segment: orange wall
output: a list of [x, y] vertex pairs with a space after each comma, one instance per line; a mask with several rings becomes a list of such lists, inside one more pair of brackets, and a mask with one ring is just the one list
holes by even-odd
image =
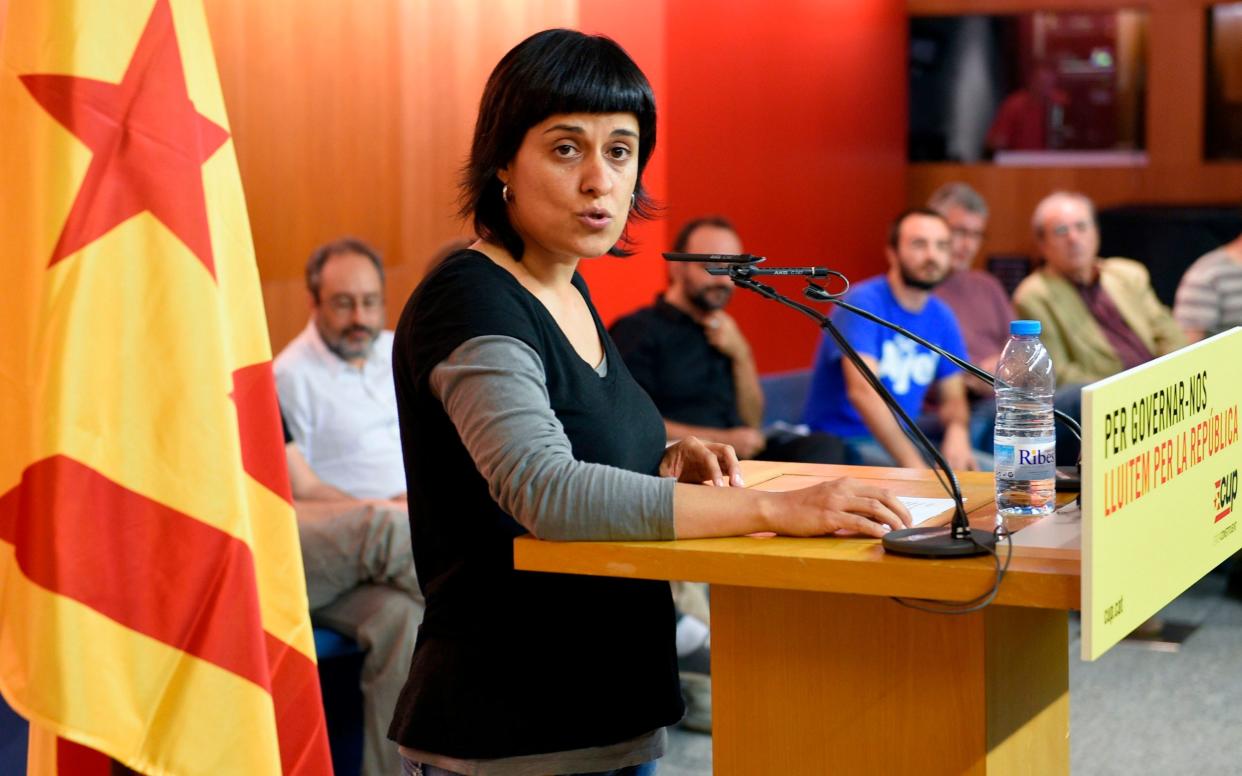
[[[904, 205], [906, 103], [905, 6], [896, 0], [808, 1], [776, 4], [760, 2], [679, 2], [668, 5], [669, 77], [668, 101], [669, 209], [670, 232], [686, 219], [705, 213], [721, 213], [734, 220], [748, 252], [768, 256], [772, 264], [827, 264], [857, 281], [884, 269], [883, 241], [887, 223]], [[754, 346], [761, 372], [809, 367], [819, 334], [812, 321], [739, 289], [730, 308]], [[773, 285], [800, 299], [800, 284], [781, 280]]]
[[528, 0], [524, 2], [393, 0], [347, 3], [330, 0], [206, 0], [206, 7], [248, 205], [274, 349], [278, 350], [306, 323], [307, 305], [301, 274], [305, 259], [316, 245], [344, 233], [362, 237], [379, 247], [389, 268], [389, 322], [394, 325], [405, 299], [422, 275], [424, 265], [440, 244], [467, 231], [456, 215], [456, 180], [467, 150], [479, 98], [488, 73], [504, 52], [530, 33], [549, 27], [577, 25], [577, 3], [573, 0]]
[[1150, 13], [1148, 31], [1147, 151], [1150, 163], [1138, 168], [1019, 168], [988, 165], [910, 164], [907, 177], [910, 204], [922, 204], [935, 188], [946, 181], [963, 180], [976, 187], [990, 203], [992, 216], [984, 253], [1036, 253], [1029, 224], [1035, 204], [1044, 196], [1057, 188], [1085, 191], [1101, 207], [1130, 203], [1174, 204], [1223, 202], [1235, 205], [1242, 196], [1242, 163], [1203, 162], [1203, 120], [1205, 17], [1203, 0], [1149, 0], [1145, 3], [1110, 0], [1042, 0], [1037, 3], [1020, 0], [910, 0], [909, 13], [995, 13], [1058, 7], [1070, 9], [1105, 9], [1121, 7], [1146, 7]]

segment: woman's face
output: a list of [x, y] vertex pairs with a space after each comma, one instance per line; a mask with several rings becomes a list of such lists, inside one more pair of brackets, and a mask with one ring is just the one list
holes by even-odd
[[525, 258], [561, 261], [603, 255], [617, 242], [625, 226], [638, 174], [639, 131], [636, 117], [629, 113], [577, 113], [553, 115], [530, 129], [512, 162], [498, 173], [500, 180], [509, 186], [509, 219], [525, 244]]

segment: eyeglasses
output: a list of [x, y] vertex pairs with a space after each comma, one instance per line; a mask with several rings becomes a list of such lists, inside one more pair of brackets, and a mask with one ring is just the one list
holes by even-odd
[[1090, 222], [1085, 221], [1082, 221], [1071, 224], [1062, 224], [1055, 227], [1050, 230], [1051, 235], [1062, 238], [1068, 236], [1071, 232], [1071, 230], [1080, 234], [1086, 234], [1092, 226]]
[[982, 241], [985, 237], [987, 233], [983, 230], [975, 230], [959, 227], [953, 227], [951, 231], [952, 236], [960, 238], [968, 238]]
[[382, 309], [384, 305], [384, 300], [382, 296], [377, 294], [369, 294], [359, 298], [341, 294], [330, 297], [325, 304], [334, 312], [342, 314], [352, 313], [359, 308], [366, 312], [373, 312]]

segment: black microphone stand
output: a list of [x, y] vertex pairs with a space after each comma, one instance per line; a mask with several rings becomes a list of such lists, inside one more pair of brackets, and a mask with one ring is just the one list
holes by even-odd
[[[752, 275], [796, 275], [820, 277], [831, 275], [844, 278], [840, 273], [820, 268], [759, 268], [749, 264], [732, 264], [725, 267], [707, 268], [711, 275], [728, 275], [734, 284], [800, 312], [815, 321], [833, 340], [906, 427], [926, 458], [942, 469], [948, 480], [940, 480], [953, 499], [955, 507], [953, 518], [948, 526], [908, 528], [890, 532], [881, 540], [885, 550], [893, 553], [921, 557], [962, 557], [995, 553], [996, 536], [994, 532], [971, 528], [968, 521], [958, 480], [945, 459], [838, 330], [829, 317], [815, 309], [784, 296], [771, 287], [753, 279]], [[884, 323], [868, 314], [868, 318]], [[825, 293], [829, 292], [811, 283]]]

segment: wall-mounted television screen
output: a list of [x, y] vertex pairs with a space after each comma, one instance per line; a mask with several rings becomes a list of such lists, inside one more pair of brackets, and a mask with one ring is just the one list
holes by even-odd
[[1148, 13], [1142, 9], [1100, 12], [1036, 12], [1000, 15], [915, 16], [910, 19], [909, 52], [909, 158], [911, 162], [1128, 164], [1143, 163]]

